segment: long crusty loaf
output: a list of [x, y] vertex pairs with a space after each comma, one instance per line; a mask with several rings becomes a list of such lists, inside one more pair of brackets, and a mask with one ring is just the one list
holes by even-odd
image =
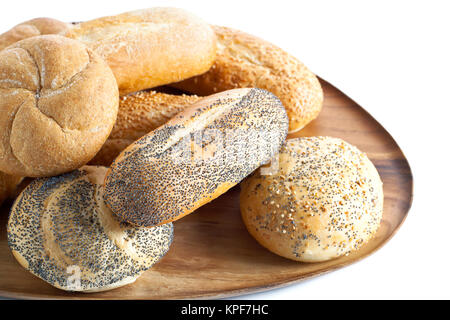
[[72, 27], [68, 24], [51, 18], [36, 18], [19, 24], [14, 27], [6, 32], [0, 35], [0, 50], [1, 50], [14, 43], [24, 39], [36, 36], [50, 34], [55, 34], [64, 33], [68, 31]]
[[215, 34], [209, 25], [195, 16], [181, 9], [173, 8], [150, 8], [97, 19], [77, 24], [64, 35], [79, 40], [95, 51], [107, 61], [116, 77], [121, 95], [178, 81], [206, 72], [211, 66], [215, 58]]
[[90, 164], [108, 166], [110, 166], [113, 161], [120, 153], [124, 149], [129, 145], [146, 134], [162, 125], [177, 114], [193, 103], [198, 101], [200, 97], [193, 95], [177, 95], [169, 94], [153, 91], [142, 91], [140, 92], [120, 97], [119, 110], [116, 122], [108, 139], [105, 143], [102, 148], [90, 162]]
[[203, 74], [176, 84], [175, 87], [200, 95], [207, 95], [226, 90], [236, 88], [255, 87], [264, 89], [273, 93], [280, 99], [286, 109], [290, 121], [289, 132], [298, 131], [311, 121], [317, 117], [322, 107], [323, 93], [319, 82], [315, 75], [302, 63], [296, 58], [274, 45], [264, 40], [243, 32], [224, 27], [213, 26], [217, 39], [217, 59], [209, 71]]
[[155, 226], [179, 219], [206, 203], [214, 199], [235, 185], [261, 165], [269, 161], [278, 150], [287, 135], [288, 121], [285, 110], [277, 97], [265, 90], [248, 88], [231, 90], [207, 97], [195, 103], [173, 118], [163, 126], [146, 135], [126, 148], [113, 163], [105, 179], [105, 201], [114, 213], [124, 220], [138, 226]]

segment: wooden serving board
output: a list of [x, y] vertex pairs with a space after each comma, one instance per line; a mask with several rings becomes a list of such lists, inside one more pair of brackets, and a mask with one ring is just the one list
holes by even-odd
[[319, 117], [300, 132], [289, 137], [325, 135], [342, 138], [367, 153], [377, 168], [384, 184], [385, 203], [382, 224], [375, 237], [358, 251], [348, 256], [322, 263], [302, 263], [291, 261], [273, 254], [258, 244], [248, 233], [241, 220], [239, 208], [239, 186], [235, 187], [222, 196], [175, 223], [175, 238], [169, 253], [156, 265], [144, 274], [133, 284], [109, 291], [98, 293], [71, 293], [58, 290], [25, 270], [16, 262], [7, 246], [6, 233], [6, 225], [10, 203], [3, 205], [0, 214], [0, 296], [18, 298], [108, 299], [168, 299], [191, 298], [220, 298], [267, 290], [297, 282], [338, 269], [362, 259], [378, 249], [392, 237], [404, 221], [412, 201], [412, 175], [408, 163], [399, 147], [387, 131], [362, 108], [332, 85], [322, 80], [325, 97], [324, 108]]

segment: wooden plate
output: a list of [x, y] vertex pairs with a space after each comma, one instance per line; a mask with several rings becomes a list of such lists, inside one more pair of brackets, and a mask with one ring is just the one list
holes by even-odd
[[239, 205], [239, 185], [222, 196], [175, 223], [175, 239], [170, 251], [162, 260], [150, 270], [146, 272], [133, 284], [106, 292], [86, 294], [69, 293], [54, 288], [25, 270], [16, 262], [7, 246], [6, 235], [6, 224], [10, 202], [3, 207], [0, 214], [0, 296], [19, 298], [114, 299], [167, 299], [190, 298], [219, 298], [261, 291], [294, 283], [338, 269], [362, 259], [378, 249], [390, 239], [403, 222], [411, 205], [412, 197], [412, 176], [408, 163], [399, 147], [386, 130], [362, 108], [329, 83], [322, 81], [325, 97], [324, 109], [319, 117], [300, 132], [292, 136], [303, 136], [326, 135], [342, 138], [367, 153], [378, 169], [384, 184], [385, 203], [382, 224], [374, 239], [358, 251], [348, 256], [326, 262], [309, 264], [291, 261], [273, 254], [262, 247], [248, 234], [240, 218]]

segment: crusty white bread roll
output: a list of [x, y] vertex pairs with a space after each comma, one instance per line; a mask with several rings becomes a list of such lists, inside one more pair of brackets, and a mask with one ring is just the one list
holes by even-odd
[[278, 150], [287, 135], [288, 121], [285, 111], [279, 99], [269, 92], [259, 89], [236, 89], [227, 91], [201, 99], [170, 120], [164, 125], [139, 139], [124, 150], [113, 163], [105, 180], [105, 202], [120, 218], [135, 225], [148, 227], [162, 224], [179, 219], [214, 199], [238, 183], [262, 164], [268, 162]]
[[355, 250], [372, 238], [379, 226], [382, 218], [383, 204], [383, 193], [382, 182], [375, 167], [367, 156], [355, 147], [338, 138], [322, 137], [289, 139], [281, 149], [279, 155], [278, 170], [271, 175], [262, 175], [260, 169], [241, 183], [240, 207], [243, 220], [250, 234], [262, 245], [274, 253], [289, 259], [305, 262], [323, 261], [346, 255]]
[[282, 101], [289, 118], [289, 132], [297, 131], [316, 118], [321, 110], [323, 101], [323, 91], [317, 78], [305, 65], [296, 58], [274, 45], [250, 34], [224, 27], [214, 26], [214, 30], [217, 36], [217, 58], [209, 71], [203, 74], [174, 85], [176, 87], [198, 95], [207, 95], [226, 90], [236, 88], [255, 87], [264, 89], [273, 93]]
[[0, 171], [13, 175], [34, 177], [55, 175], [75, 169], [86, 163], [94, 157], [108, 137], [116, 120], [119, 98], [117, 84], [109, 67], [98, 55], [78, 41], [55, 35], [45, 35], [25, 39], [0, 51], [0, 107], [2, 111], [0, 115]]
[[12, 208], [7, 227], [8, 244], [14, 256], [21, 265], [32, 273], [55, 287], [70, 291], [92, 292], [108, 290], [134, 282], [142, 273], [158, 261], [168, 250], [173, 238], [173, 225], [169, 224], [153, 228], [135, 228], [121, 221], [104, 205], [102, 186], [106, 171], [105, 167], [84, 166], [80, 169], [58, 176], [36, 179], [19, 195]]
[[90, 48], [94, 50], [108, 62], [116, 77], [121, 95], [178, 81], [206, 72], [211, 66], [215, 58], [215, 35], [212, 29], [208, 24], [197, 17], [181, 9], [175, 8], [161, 8], [160, 7], [123, 13], [115, 16], [104, 17], [77, 24], [64, 35], [82, 41]]
[[113, 161], [120, 153], [124, 149], [129, 145], [146, 134], [162, 125], [177, 114], [193, 103], [198, 101], [200, 97], [193, 95], [187, 95], [183, 94], [179, 95], [170, 94], [153, 91], [141, 91], [136, 93], [120, 97], [119, 110], [116, 122], [108, 139], [94, 158], [88, 163], [96, 165], [110, 166]]
[[13, 196], [18, 186], [23, 179], [23, 177], [10, 175], [2, 172], [0, 172], [0, 205], [8, 198]]
[[51, 18], [37, 18], [19, 24], [14, 27], [6, 32], [0, 35], [0, 50], [1, 50], [14, 43], [24, 39], [36, 36], [50, 34], [54, 34], [65, 33], [70, 29], [71, 25]]

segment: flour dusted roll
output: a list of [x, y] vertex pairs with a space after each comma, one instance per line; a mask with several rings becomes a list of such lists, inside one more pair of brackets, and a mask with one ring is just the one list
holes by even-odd
[[220, 195], [239, 182], [262, 164], [268, 162], [278, 150], [287, 135], [288, 121], [285, 110], [277, 97], [267, 91], [259, 89], [234, 89], [204, 98], [187, 108], [164, 125], [141, 138], [125, 149], [113, 163], [105, 180], [105, 201], [112, 211], [122, 219], [138, 226], [155, 226], [179, 219]]
[[120, 153], [124, 149], [136, 140], [165, 123], [171, 118], [201, 98], [194, 95], [177, 95], [169, 94], [153, 91], [142, 91], [135, 93], [120, 97], [119, 110], [116, 122], [108, 139], [94, 158], [90, 162], [90, 164], [110, 166], [113, 161]]
[[102, 185], [106, 171], [104, 167], [86, 166], [72, 172], [59, 176], [36, 179], [22, 192], [13, 205], [7, 226], [8, 244], [14, 256], [21, 265], [35, 275], [52, 285], [63, 290], [89, 292], [108, 290], [134, 282], [141, 274], [159, 260], [168, 250], [173, 237], [173, 225], [169, 224], [153, 228], [135, 228], [121, 221], [104, 205]]
[[11, 175], [35, 177], [55, 175], [75, 169], [85, 164], [94, 157], [108, 137], [116, 120], [119, 97], [117, 83], [108, 65], [97, 55], [80, 42], [57, 35], [45, 35], [25, 39], [0, 51], [0, 127], [0, 170]]
[[1, 50], [14, 43], [24, 39], [36, 36], [50, 34], [54, 34], [65, 33], [70, 29], [70, 25], [64, 22], [59, 21], [55, 19], [49, 18], [36, 18], [19, 24], [14, 27], [6, 32], [0, 35], [0, 50]]
[[173, 8], [161, 8], [157, 7], [124, 13], [114, 16], [104, 17], [77, 24], [64, 35], [81, 41], [106, 60], [113, 71], [118, 83], [121, 95], [178, 81], [206, 72], [211, 66], [215, 58], [215, 35], [212, 29], [208, 24], [197, 17], [181, 9]]
[[273, 175], [264, 175], [258, 170], [241, 183], [241, 211], [243, 220], [249, 232], [260, 244], [278, 255], [297, 261], [310, 262], [329, 260], [349, 253], [356, 250], [373, 237], [381, 222], [383, 207], [383, 192], [381, 180], [376, 169], [367, 156], [355, 147], [338, 138], [324, 137], [289, 139], [280, 151], [278, 169]]
[[217, 57], [212, 67], [208, 72], [176, 84], [174, 86], [201, 96], [235, 88], [256, 87], [272, 92], [279, 98], [286, 109], [290, 121], [289, 132], [297, 131], [316, 118], [321, 110], [323, 101], [323, 92], [317, 77], [299, 60], [276, 46], [262, 39], [240, 31], [224, 27], [213, 26], [217, 39]]

